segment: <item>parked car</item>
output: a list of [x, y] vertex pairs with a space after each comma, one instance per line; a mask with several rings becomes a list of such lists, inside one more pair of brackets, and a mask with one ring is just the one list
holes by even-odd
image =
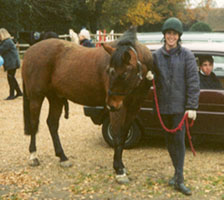
[[[224, 33], [218, 32], [184, 32], [182, 36], [181, 37], [182, 43], [197, 42], [224, 42]], [[163, 39], [164, 37], [162, 33], [163, 32], [144, 32], [142, 33], [137, 33], [137, 37], [140, 42], [146, 44], [148, 44], [163, 43]]]
[[[224, 90], [204, 89], [200, 91], [199, 107], [197, 111], [197, 119], [191, 129], [192, 136], [203, 135], [224, 136]], [[136, 146], [139, 142], [143, 136], [152, 135], [160, 135], [163, 133], [162, 128], [158, 119], [153, 110], [153, 87], [148, 92], [147, 98], [145, 98], [143, 102], [140, 110], [132, 124], [127, 138], [125, 144], [125, 148], [132, 148]], [[224, 89], [224, 45], [219, 43], [186, 43], [182, 45], [186, 47], [193, 52], [196, 58], [201, 55], [209, 55], [213, 56], [215, 62], [214, 65], [214, 72], [217, 76], [221, 82]], [[84, 106], [84, 114], [92, 119], [93, 123], [98, 125], [102, 125], [102, 134], [106, 142], [111, 146], [113, 146], [113, 140], [112, 136], [108, 111], [102, 107], [92, 107]], [[147, 46], [152, 52], [161, 47], [161, 44], [152, 44]]]

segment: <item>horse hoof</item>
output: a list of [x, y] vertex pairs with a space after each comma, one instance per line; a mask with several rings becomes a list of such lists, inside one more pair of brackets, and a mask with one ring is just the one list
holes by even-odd
[[116, 179], [117, 183], [122, 184], [126, 184], [130, 182], [128, 176], [125, 174], [121, 174], [123, 175], [116, 175]]
[[34, 166], [39, 166], [40, 164], [39, 160], [36, 158], [34, 159], [29, 160], [29, 164], [28, 162], [29, 166], [36, 167]]
[[60, 162], [60, 166], [64, 168], [68, 168], [72, 166], [73, 164], [68, 160]]

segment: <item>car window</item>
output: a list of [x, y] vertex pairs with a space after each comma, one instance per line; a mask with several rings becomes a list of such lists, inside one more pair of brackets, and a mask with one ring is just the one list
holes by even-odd
[[[205, 78], [207, 77], [200, 74], [200, 85], [201, 89], [209, 89], [213, 90], [219, 89], [217, 90], [224, 89], [224, 56], [220, 56], [208, 54], [198, 54], [200, 55], [195, 54], [196, 62], [197, 60], [198, 67], [199, 69], [199, 60], [200, 56], [212, 56], [213, 60], [214, 60], [214, 64], [213, 71], [215, 75], [215, 78], [214, 75], [209, 78]], [[218, 82], [220, 83], [217, 83]]]
[[213, 56], [214, 62], [214, 67], [213, 72], [218, 76], [224, 77], [224, 56]]
[[[224, 78], [224, 56], [212, 56], [214, 60], [214, 65], [213, 72], [217, 75], [215, 76], [222, 77]], [[201, 54], [199, 55], [195, 54], [196, 61], [198, 65], [199, 68], [199, 56], [203, 55]]]

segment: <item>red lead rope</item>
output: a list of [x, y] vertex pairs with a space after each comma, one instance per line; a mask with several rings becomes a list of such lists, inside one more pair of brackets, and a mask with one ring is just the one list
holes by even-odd
[[158, 101], [156, 92], [156, 88], [154, 79], [152, 80], [153, 84], [153, 88], [154, 88], [153, 90], [155, 103], [158, 116], [160, 122], [164, 130], [170, 133], [174, 133], [179, 130], [183, 128], [182, 127], [184, 123], [185, 120], [187, 134], [188, 136], [189, 143], [194, 156], [196, 155], [196, 153], [192, 143], [191, 138], [189, 127], [192, 127], [194, 123], [194, 120], [192, 120], [190, 126], [189, 124], [188, 117], [188, 113], [186, 113], [182, 119], [177, 127], [173, 129], [169, 129], [167, 128], [162, 120], [161, 115], [159, 109]]

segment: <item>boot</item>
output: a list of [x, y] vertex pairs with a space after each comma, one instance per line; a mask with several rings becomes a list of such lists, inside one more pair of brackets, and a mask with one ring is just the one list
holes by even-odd
[[12, 100], [16, 98], [14, 95], [9, 95], [8, 97], [3, 100]]
[[16, 96], [15, 94], [15, 98], [20, 97], [18, 96], [23, 96], [23, 94], [20, 90], [20, 92], [17, 92]]
[[17, 81], [15, 77], [13, 77], [13, 85], [14, 91], [15, 89], [17, 94], [15, 95], [15, 99], [16, 98], [23, 95], [21, 90], [20, 89], [20, 88]]
[[175, 189], [184, 194], [185, 195], [189, 195], [187, 196], [191, 195], [192, 195], [192, 194], [191, 190], [184, 185], [184, 183], [175, 183]]
[[7, 78], [9, 86], [9, 96], [3, 100], [13, 100], [15, 98], [14, 93], [14, 88], [13, 77], [9, 74], [7, 74]]
[[177, 177], [175, 175], [169, 180], [168, 185], [170, 186], [174, 186], [176, 182]]
[[11, 84], [12, 83], [9, 84], [10, 88], [10, 92], [9, 90], [10, 95], [6, 98], [3, 100], [12, 100], [16, 98], [14, 95], [14, 89]]

